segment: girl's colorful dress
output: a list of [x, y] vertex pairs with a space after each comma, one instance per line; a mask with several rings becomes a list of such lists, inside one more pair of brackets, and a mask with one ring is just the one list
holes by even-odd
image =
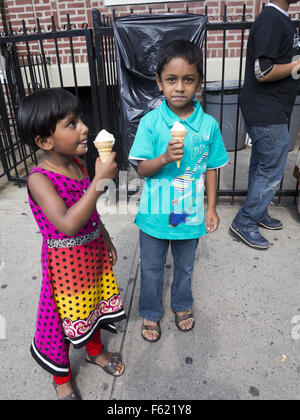
[[[46, 217], [40, 207], [35, 204], [28, 191], [30, 206], [43, 238], [41, 262], [43, 278], [37, 319], [35, 336], [31, 346], [31, 352], [36, 361], [51, 374], [62, 377], [68, 376], [69, 370], [68, 350], [66, 342], [71, 342], [75, 348], [81, 348], [91, 339], [96, 329], [101, 327], [117, 332], [113, 322], [124, 319], [125, 315], [108, 252], [100, 228], [100, 219], [96, 209], [84, 227], [75, 235], [70, 237], [57, 230]], [[56, 173], [36, 167], [30, 172], [29, 176], [36, 172], [43, 174], [50, 180], [68, 208], [72, 206], [84, 195], [90, 184], [89, 178], [79, 161], [74, 160], [85, 174], [84, 180], [78, 181]]]

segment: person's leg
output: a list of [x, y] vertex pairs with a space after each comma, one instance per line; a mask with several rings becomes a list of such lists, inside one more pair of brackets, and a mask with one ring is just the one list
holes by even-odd
[[99, 355], [102, 351], [103, 347], [101, 340], [101, 332], [100, 328], [97, 328], [97, 329], [93, 335], [91, 341], [86, 344], [86, 350], [90, 356], [95, 356]]
[[[101, 367], [105, 367], [113, 358], [112, 354], [103, 350], [103, 345], [101, 341], [101, 330], [102, 329], [98, 328], [93, 335], [92, 339], [85, 346], [87, 351], [86, 360], [90, 362], [93, 361]], [[125, 367], [122, 361], [120, 359], [115, 365], [113, 371], [113, 375], [117, 377], [121, 375], [124, 371]]]
[[[57, 390], [58, 398], [63, 398], [71, 393], [73, 389], [71, 384], [72, 376], [71, 368], [69, 368], [69, 374], [67, 377], [63, 377], [53, 376], [54, 383], [58, 386], [56, 389]], [[86, 350], [91, 356], [95, 356], [102, 352], [102, 344], [100, 338], [100, 329], [97, 329], [90, 342], [86, 346]], [[67, 343], [68, 351], [71, 343]], [[69, 364], [70, 367], [70, 361]]]
[[161, 319], [163, 311], [162, 306], [162, 289], [164, 273], [164, 268], [169, 245], [169, 241], [155, 238], [148, 235], [141, 231], [140, 236], [141, 264], [141, 285], [139, 305], [139, 312], [142, 317], [153, 322], [157, 322]]
[[[141, 265], [141, 282], [139, 304], [139, 310], [140, 316], [144, 318], [146, 325], [157, 327], [163, 313], [162, 294], [162, 290], [164, 274], [164, 268], [169, 244], [169, 240], [163, 240], [152, 237], [141, 231], [140, 232], [140, 243]], [[143, 330], [142, 334], [145, 339], [156, 340], [159, 334], [153, 330], [152, 332], [149, 326], [149, 331]]]
[[267, 209], [275, 195], [282, 179], [287, 158], [290, 138], [287, 125], [278, 125], [266, 127], [254, 127], [248, 128], [250, 136], [252, 139], [252, 146], [253, 150], [249, 172], [249, 189], [245, 203], [238, 213], [234, 220], [232, 225], [244, 232], [250, 232], [257, 231], [260, 223], [267, 215]]
[[[69, 373], [67, 377], [60, 377], [53, 375], [54, 383], [57, 385], [62, 385], [66, 383], [71, 381], [72, 377], [72, 374], [70, 366], [70, 360], [69, 362]], [[69, 353], [70, 344], [69, 342], [66, 343], [67, 350]]]
[[[253, 175], [255, 174], [257, 167], [259, 163], [259, 158], [255, 145], [255, 141], [252, 141], [251, 154], [249, 166], [248, 175], [248, 194], [250, 190], [251, 191], [255, 177]], [[249, 136], [251, 136], [255, 137], [255, 130], [251, 128], [253, 127], [246, 126], [246, 130]]]
[[72, 377], [72, 373], [70, 368], [69, 371], [69, 373], [67, 377], [60, 377], [53, 375], [53, 378], [56, 385], [62, 385], [67, 383], [71, 381]]
[[[72, 374], [70, 366], [70, 361], [69, 363], [69, 373], [67, 377], [60, 377], [53, 375], [53, 379], [54, 383], [56, 386], [56, 390], [58, 399], [61, 399], [66, 397], [72, 394], [73, 392], [73, 387], [71, 382], [72, 378]], [[69, 352], [70, 343], [67, 343], [67, 348]]]
[[[192, 239], [190, 240], [175, 240], [171, 241], [171, 245], [174, 262], [174, 275], [171, 290], [171, 306], [173, 311], [180, 317], [184, 317], [185, 314], [191, 311], [194, 303], [192, 292], [192, 287], [191, 283], [194, 266], [195, 255], [199, 240], [197, 239]], [[187, 330], [191, 329], [194, 323], [194, 318], [188, 318], [180, 322], [180, 329]]]

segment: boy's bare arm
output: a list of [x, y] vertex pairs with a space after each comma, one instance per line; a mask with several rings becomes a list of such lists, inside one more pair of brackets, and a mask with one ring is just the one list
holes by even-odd
[[207, 202], [206, 225], [208, 233], [211, 233], [217, 230], [219, 223], [219, 219], [218, 215], [216, 211], [216, 203], [217, 181], [217, 169], [213, 170], [208, 170], [206, 176], [206, 182]]
[[213, 170], [208, 170], [206, 174], [206, 184], [207, 200], [208, 206], [207, 204], [208, 209], [215, 209], [216, 207], [216, 202], [217, 182], [217, 170], [215, 169]]
[[147, 177], [152, 176], [159, 172], [164, 166], [177, 160], [178, 159], [182, 159], [184, 153], [183, 148], [184, 146], [182, 142], [175, 140], [171, 140], [165, 153], [151, 160], [146, 160], [138, 162], [138, 172], [140, 176]]
[[163, 167], [167, 165], [168, 162], [166, 160], [165, 154], [163, 154], [154, 159], [150, 160], [146, 160], [140, 161], [138, 163], [138, 172], [140, 176], [147, 177], [152, 176], [159, 172]]

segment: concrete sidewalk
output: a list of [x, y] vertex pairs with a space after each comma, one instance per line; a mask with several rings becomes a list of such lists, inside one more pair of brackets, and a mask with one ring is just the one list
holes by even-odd
[[[300, 286], [299, 282], [300, 264], [300, 225], [298, 216], [292, 207], [273, 207], [272, 214], [285, 222], [285, 230], [276, 232], [264, 231], [265, 236], [273, 243], [268, 251], [253, 250], [238, 242], [228, 234], [228, 227], [239, 206], [220, 204], [218, 209], [221, 220], [219, 231], [200, 240], [193, 281], [195, 305], [196, 326], [192, 332], [182, 333], [176, 329], [173, 314], [169, 306], [173, 264], [170, 255], [166, 265], [165, 288], [165, 312], [161, 322], [162, 338], [158, 343], [152, 344], [144, 342], [140, 336], [141, 320], [138, 315], [139, 269], [138, 231], [131, 215], [104, 216], [103, 220], [118, 250], [119, 259], [115, 270], [128, 318], [118, 325], [118, 335], [103, 332], [102, 339], [109, 350], [122, 352], [127, 372], [120, 378], [115, 380], [96, 367], [87, 364], [84, 360], [84, 350], [71, 351], [72, 370], [83, 399], [137, 400], [148, 399], [160, 400], [205, 399], [215, 400], [224, 399], [300, 399]], [[6, 184], [0, 190], [0, 218], [1, 222], [0, 251], [0, 336], [0, 399], [55, 400], [56, 396], [51, 384], [52, 378], [38, 366], [31, 356], [29, 350], [35, 327], [35, 320], [41, 283], [40, 255], [41, 238], [28, 206], [26, 189]]]

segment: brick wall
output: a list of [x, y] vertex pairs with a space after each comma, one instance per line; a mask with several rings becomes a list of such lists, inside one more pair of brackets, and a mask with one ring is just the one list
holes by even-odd
[[[136, 14], [149, 13], [149, 7], [155, 13], [164, 13], [170, 11], [176, 13], [186, 12], [187, 6], [190, 13], [204, 14], [206, 5], [210, 19], [221, 20], [224, 13], [224, 5], [227, 4], [227, 15], [232, 16], [234, 20], [238, 19], [242, 13], [244, 2], [247, 6], [246, 11], [251, 21], [261, 11], [263, 0], [249, 0], [241, 1], [231, 0], [226, 2], [222, 0], [213, 0], [189, 2], [181, 2], [152, 4], [148, 1], [146, 5], [137, 5], [104, 7], [104, 0], [95, 1], [91, 0], [5, 0], [6, 15], [7, 19], [12, 25], [13, 30], [17, 32], [22, 28], [22, 20], [24, 20], [27, 28], [34, 30], [37, 18], [39, 18], [41, 27], [46, 30], [51, 24], [51, 16], [54, 16], [56, 26], [63, 29], [67, 22], [67, 14], [69, 14], [73, 24], [80, 28], [82, 24], [88, 23], [89, 27], [93, 27], [92, 18], [92, 9], [96, 8], [106, 16], [112, 16], [113, 9], [117, 17], [130, 14], [133, 9]], [[210, 31], [208, 41], [209, 58], [216, 59], [223, 57], [223, 34], [219, 32], [211, 33]], [[227, 33], [226, 57], [236, 58], [240, 56], [240, 43], [241, 35], [239, 31], [231, 31]], [[86, 63], [87, 59], [85, 43], [83, 39], [73, 39], [76, 63]], [[61, 59], [61, 64], [71, 64], [70, 41], [64, 38], [58, 42]], [[52, 63], [56, 63], [55, 45], [53, 41], [46, 41], [44, 46], [47, 57], [51, 57]], [[31, 42], [31, 51], [38, 54], [40, 50], [39, 43]], [[19, 54], [26, 56], [26, 44], [19, 45]], [[292, 14], [298, 13], [299, 19], [299, 3], [290, 8]], [[0, 22], [1, 32], [3, 27]]]
[[[213, 0], [189, 2], [151, 4], [148, 0], [146, 5], [115, 6], [109, 7], [104, 7], [104, 0], [92, 1], [94, 0], [5, 0], [5, 4], [8, 21], [12, 23], [14, 29], [17, 30], [22, 26], [22, 19], [24, 19], [28, 27], [35, 26], [35, 19], [39, 18], [43, 26], [48, 27], [51, 15], [53, 15], [58, 26], [63, 26], [66, 22], [66, 13], [70, 14], [75, 24], [87, 23], [92, 27], [91, 8], [97, 8], [106, 15], [112, 15], [112, 10], [115, 10], [117, 16], [130, 14], [132, 9], [137, 13], [148, 13], [150, 7], [153, 13], [163, 13], [168, 11], [168, 9], [175, 13], [185, 12], [188, 6], [190, 13], [204, 13], [206, 5], [208, 8], [208, 14], [216, 18], [222, 16], [225, 3], [226, 3], [229, 16], [239, 16], [242, 12], [243, 3], [247, 4], [247, 13], [253, 16], [258, 15], [264, 1], [260, 0], [248, 0], [242, 1], [232, 0], [226, 2], [222, 0]], [[296, 4], [290, 7], [291, 14], [299, 13], [299, 4]]]

